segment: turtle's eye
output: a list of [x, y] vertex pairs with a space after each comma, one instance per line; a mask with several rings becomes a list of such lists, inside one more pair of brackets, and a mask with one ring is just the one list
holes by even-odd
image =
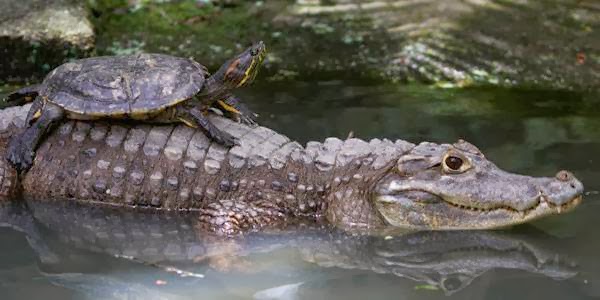
[[468, 159], [462, 155], [453, 151], [446, 153], [443, 159], [442, 164], [442, 168], [445, 173], [455, 174], [464, 172], [470, 168], [470, 164]]

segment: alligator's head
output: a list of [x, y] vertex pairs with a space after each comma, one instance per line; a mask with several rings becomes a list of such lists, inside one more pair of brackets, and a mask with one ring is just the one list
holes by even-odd
[[491, 162], [474, 146], [462, 140], [452, 145], [444, 144], [422, 143], [398, 159], [394, 167], [375, 186], [374, 205], [385, 222], [396, 227], [423, 229], [481, 229], [502, 227], [527, 222], [538, 218], [571, 210], [582, 201], [583, 184], [567, 171], [561, 171], [551, 178], [538, 178], [508, 173], [500, 169]]

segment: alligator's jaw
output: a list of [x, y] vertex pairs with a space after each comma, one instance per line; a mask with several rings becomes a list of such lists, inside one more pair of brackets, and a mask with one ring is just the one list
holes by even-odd
[[569, 212], [580, 204], [583, 196], [578, 195], [561, 205], [554, 205], [547, 201], [541, 201], [533, 207], [524, 211], [520, 211], [507, 207], [484, 210], [473, 207], [459, 206], [449, 202], [441, 201], [424, 209], [415, 207], [414, 203], [403, 203], [393, 196], [383, 195], [376, 198], [376, 208], [390, 225], [401, 228], [420, 229], [451, 230], [480, 229], [492, 229], [525, 223], [539, 218]]

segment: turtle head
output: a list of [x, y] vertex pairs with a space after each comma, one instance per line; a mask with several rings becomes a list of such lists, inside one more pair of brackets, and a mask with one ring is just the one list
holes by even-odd
[[219, 78], [226, 89], [230, 89], [244, 86], [252, 82], [256, 76], [266, 54], [266, 48], [263, 42], [259, 41], [225, 63], [221, 67], [215, 75]]

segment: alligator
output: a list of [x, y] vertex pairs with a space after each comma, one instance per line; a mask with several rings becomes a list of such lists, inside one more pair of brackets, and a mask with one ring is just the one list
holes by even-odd
[[[450, 145], [425, 142], [416, 145], [402, 140], [374, 139], [367, 141], [356, 138], [342, 139], [331, 137], [322, 142], [308, 142], [305, 147], [283, 135], [263, 126], [251, 127], [214, 115], [211, 120], [216, 126], [239, 140], [239, 145], [229, 149], [211, 142], [203, 133], [185, 126], [73, 121], [64, 123], [42, 143], [32, 168], [18, 180], [18, 173], [5, 161], [0, 161], [0, 200], [18, 197], [28, 200], [49, 201], [72, 200], [101, 205], [194, 212], [207, 230], [227, 235], [306, 218], [348, 229], [367, 230], [394, 229], [485, 229], [509, 226], [568, 211], [577, 206], [582, 200], [583, 185], [568, 171], [560, 171], [553, 177], [532, 177], [514, 174], [501, 170], [486, 158], [478, 148], [462, 139]], [[8, 139], [21, 129], [29, 106], [8, 108], [0, 112], [0, 153], [4, 157]]]
[[[564, 241], [529, 228], [522, 228], [518, 231], [420, 231], [392, 237], [355, 234], [329, 226], [313, 226], [309, 223], [270, 231], [253, 232], [224, 241], [235, 242], [237, 247], [224, 255], [223, 239], [209, 239], [195, 223], [199, 220], [188, 218], [174, 211], [157, 214], [151, 211], [131, 211], [109, 206], [91, 206], [75, 202], [36, 202], [27, 206], [11, 203], [0, 206], [0, 216], [9, 214], [11, 227], [24, 233], [39, 258], [40, 269], [48, 271], [46, 276], [56, 279], [69, 287], [68, 279], [75, 281], [65, 274], [88, 273], [89, 278], [103, 276], [114, 282], [120, 269], [129, 272], [144, 266], [144, 280], [137, 276], [126, 276], [124, 287], [142, 286], [146, 278], [167, 278], [172, 291], [198, 295], [198, 291], [190, 291], [190, 281], [196, 289], [204, 290], [214, 281], [222, 280], [236, 286], [250, 282], [253, 286], [240, 290], [256, 290], [256, 277], [267, 277], [268, 289], [258, 292], [262, 294], [269, 293], [272, 287], [300, 282], [304, 289], [316, 289], [310, 285], [322, 286], [329, 280], [336, 280], [340, 271], [347, 275], [350, 269], [366, 274], [388, 274], [400, 277], [392, 280], [400, 284], [425, 284], [436, 288], [449, 295], [464, 289], [486, 272], [494, 270], [508, 270], [520, 274], [534, 274], [557, 280], [573, 278], [579, 271], [577, 264], [566, 256], [560, 245]], [[222, 270], [210, 262], [224, 259], [232, 261], [240, 268]], [[319, 279], [314, 279], [314, 270], [306, 274], [302, 266], [307, 262], [318, 267]], [[108, 261], [111, 267], [97, 268], [97, 264], [105, 265]], [[175, 271], [185, 276], [167, 276]], [[265, 264], [264, 255], [270, 257]], [[110, 275], [102, 274], [107, 269]]]

